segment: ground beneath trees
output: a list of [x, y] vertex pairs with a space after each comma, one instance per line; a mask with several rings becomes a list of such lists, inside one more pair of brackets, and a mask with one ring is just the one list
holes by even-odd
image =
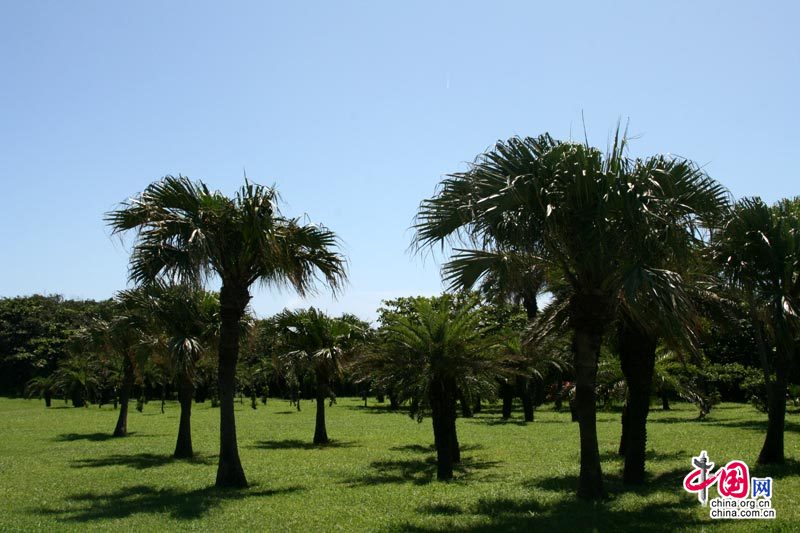
[[[626, 493], [620, 482], [621, 462], [616, 453], [620, 428], [619, 412], [599, 413], [599, 437], [609, 499], [597, 505], [576, 501], [573, 495], [578, 469], [578, 428], [566, 413], [555, 413], [548, 407], [537, 411], [535, 423], [526, 424], [518, 417], [503, 423], [497, 409], [488, 409], [476, 418], [457, 420], [464, 459], [453, 483], [436, 483], [430, 420], [418, 424], [403, 413], [392, 413], [377, 403], [365, 408], [359, 399], [341, 399], [327, 413], [331, 445], [316, 447], [311, 444], [314, 429], [313, 404], [305, 400], [299, 413], [280, 399], [255, 409], [237, 403], [237, 426], [242, 461], [251, 487], [244, 491], [214, 489], [218, 435], [218, 411], [203, 403], [193, 407], [194, 461], [172, 460], [179, 415], [177, 403], [168, 403], [163, 415], [158, 402], [147, 404], [142, 413], [132, 410], [128, 424], [131, 436], [120, 439], [110, 437], [118, 414], [110, 406], [76, 409], [57, 402], [47, 411], [41, 401], [0, 399], [0, 530], [162, 530], [166, 529], [312, 531], [551, 531], [698, 530], [800, 530], [800, 452], [800, 415], [793, 412], [787, 416], [786, 449], [791, 460], [781, 468], [757, 468], [754, 464], [763, 439], [767, 417], [748, 406], [728, 404], [717, 406], [706, 421], [697, 422], [694, 406], [677, 404], [672, 411], [653, 411], [649, 426], [648, 457], [649, 485]], [[696, 499], [680, 487], [691, 460], [703, 448], [718, 465], [739, 458], [751, 465], [751, 475], [772, 476], [777, 521], [712, 521]]]

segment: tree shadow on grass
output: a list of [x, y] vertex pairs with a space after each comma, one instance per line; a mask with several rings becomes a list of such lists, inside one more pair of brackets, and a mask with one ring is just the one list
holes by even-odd
[[[654, 474], [646, 472], [645, 483], [641, 485], [627, 485], [623, 483], [621, 475], [604, 473], [603, 477], [608, 499], [613, 499], [623, 494], [648, 495], [661, 492], [673, 495], [683, 493], [682, 484], [683, 479], [689, 471], [688, 463], [686, 467], [682, 466]], [[578, 473], [534, 479], [522, 484], [530, 489], [572, 493], [576, 491], [578, 484]]]
[[104, 433], [96, 432], [94, 433], [87, 433], [83, 434], [73, 433], [65, 433], [57, 436], [53, 440], [57, 442], [69, 442], [83, 440], [94, 442], [99, 442], [117, 439], [122, 439], [134, 436], [145, 436], [134, 432], [129, 432], [126, 437], [118, 437], [114, 436], [110, 433]]
[[480, 499], [467, 513], [477, 516], [479, 524], [464, 524], [463, 518], [456, 523], [431, 527], [403, 524], [397, 527], [396, 531], [428, 532], [439, 531], [472, 532], [528, 531], [671, 531], [678, 527], [700, 526], [710, 529], [725, 529], [725, 524], [700, 518], [690, 504], [664, 502], [650, 503], [634, 509], [615, 509], [606, 502], [587, 502], [570, 498], [554, 503], [543, 504], [535, 500], [519, 500], [505, 497]]
[[359, 445], [352, 441], [346, 441], [332, 440], [326, 444], [315, 444], [312, 442], [296, 439], [285, 439], [281, 440], [259, 441], [251, 448], [277, 450], [292, 449], [315, 450], [358, 447]]
[[116, 454], [98, 458], [92, 458], [76, 460], [70, 464], [75, 468], [92, 468], [114, 466], [125, 466], [136, 469], [141, 470], [149, 468], [158, 467], [179, 462], [192, 464], [209, 465], [214, 463], [212, 458], [198, 455], [189, 459], [181, 459], [175, 458], [169, 455], [160, 455], [148, 453], [143, 453], [134, 455]]
[[136, 514], [168, 515], [172, 518], [188, 520], [200, 518], [225, 501], [256, 497], [266, 497], [303, 491], [305, 487], [293, 486], [276, 489], [259, 489], [255, 487], [245, 490], [207, 488], [192, 490], [183, 490], [171, 488], [157, 488], [141, 485], [122, 488], [111, 493], [86, 492], [66, 497], [70, 509], [30, 509], [31, 514], [37, 515], [42, 514], [56, 517], [59, 521], [80, 522], [121, 519]]
[[376, 405], [371, 405], [367, 406], [359, 405], [349, 405], [343, 406], [343, 408], [357, 411], [368, 414], [397, 414], [399, 413], [408, 415], [409, 410], [408, 406], [400, 406], [394, 409], [393, 409], [387, 404], [382, 405], [378, 404]]
[[444, 504], [440, 503], [438, 504], [429, 504], [423, 505], [417, 508], [418, 513], [430, 515], [448, 515], [450, 516], [464, 513], [463, 508], [457, 505], [451, 504]]
[[[464, 508], [449, 504], [433, 504], [420, 507], [418, 512], [430, 515], [437, 515], [446, 520], [448, 516], [469, 515], [474, 518], [474, 523], [469, 523], [469, 516], [460, 516], [457, 522], [447, 523], [437, 522], [436, 526], [422, 526], [407, 523], [396, 526], [395, 531], [431, 532], [436, 531], [475, 532], [520, 531], [671, 531], [678, 527], [698, 526], [709, 529], [725, 529], [725, 524], [704, 518], [696, 512], [697, 503], [694, 498], [681, 499], [684, 495], [680, 484], [688, 469], [684, 468], [676, 468], [649, 478], [646, 485], [635, 487], [624, 486], [618, 476], [605, 476], [608, 495], [604, 501], [588, 502], [577, 499], [574, 495], [577, 484], [577, 474], [551, 477], [533, 480], [525, 484], [528, 494], [534, 495], [531, 499], [510, 497], [482, 498], [472, 505]], [[658, 493], [668, 496], [669, 501], [642, 501], [632, 507], [630, 500], [620, 498], [629, 493], [646, 496]], [[565, 495], [560, 501], [543, 503], [536, 499], [537, 490], [555, 491]]]
[[[725, 421], [710, 421], [706, 424], [722, 427], [752, 430], [764, 433], [767, 431], [768, 421], [766, 417], [762, 420], [747, 420]], [[800, 432], [800, 423], [785, 421], [785, 431]]]
[[526, 422], [521, 419], [510, 418], [508, 419], [489, 417], [474, 417], [465, 419], [464, 420], [471, 423], [489, 425], [489, 426], [506, 425], [526, 426], [537, 422]]
[[[652, 450], [648, 450], [645, 455], [646, 463], [653, 461], [669, 461], [683, 459], [691, 460], [693, 454], [684, 450], [673, 452], [660, 452]], [[612, 461], [624, 461], [624, 456], [620, 455], [615, 451], [607, 451], [600, 454], [601, 462]]]
[[[436, 480], [437, 463], [434, 455], [423, 459], [375, 461], [370, 464], [371, 474], [350, 478], [343, 482], [352, 487], [388, 484], [399, 484], [410, 483], [416, 485], [424, 485]], [[454, 465], [454, 478], [451, 482], [459, 482], [466, 481], [480, 471], [493, 468], [501, 463], [497, 461], [485, 461], [472, 458], [462, 458], [461, 463]]]
[[[392, 451], [411, 452], [428, 454], [435, 453], [435, 446], [433, 445], [407, 444], [409, 445], [396, 446], [389, 449]], [[484, 446], [479, 444], [468, 444], [466, 445], [462, 444], [459, 448], [461, 452], [484, 449]]]
[[774, 479], [780, 479], [786, 477], [800, 476], [800, 461], [792, 459], [787, 459], [783, 464], [767, 465], [761, 465], [753, 463], [750, 469], [751, 476], [762, 477], [771, 477]]

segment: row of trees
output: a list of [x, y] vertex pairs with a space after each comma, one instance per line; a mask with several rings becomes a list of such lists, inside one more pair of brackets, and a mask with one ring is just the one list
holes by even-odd
[[[565, 329], [571, 333], [576, 387], [575, 401], [580, 433], [579, 497], [595, 499], [604, 494], [596, 428], [596, 382], [602, 341], [615, 331], [621, 368], [628, 386], [620, 450], [625, 454], [624, 480], [632, 484], [644, 481], [646, 426], [656, 355], [659, 345], [690, 352], [697, 349], [698, 322], [735, 301], [745, 301], [755, 331], [769, 398], [769, 429], [758, 461], [764, 464], [784, 461], [783, 436], [788, 376], [798, 341], [798, 291], [800, 287], [800, 227], [794, 202], [783, 202], [771, 208], [758, 199], [747, 199], [732, 205], [726, 190], [689, 160], [658, 155], [646, 159], [628, 158], [626, 137], [618, 131], [607, 154], [586, 144], [558, 141], [547, 135], [534, 138], [513, 138], [480, 155], [467, 171], [447, 176], [435, 196], [422, 202], [417, 219], [415, 243], [421, 248], [453, 243], [452, 256], [442, 270], [453, 287], [468, 287], [498, 271], [532, 276], [555, 297], [530, 339], [535, 343]], [[537, 291], [540, 287], [529, 281], [524, 285]]]
[[[274, 190], [247, 182], [231, 199], [185, 177], [165, 177], [106, 216], [115, 233], [134, 232], [129, 276], [137, 288], [119, 293], [112, 314], [82, 329], [86, 350], [99, 354], [117, 353], [121, 357], [120, 420], [115, 434], [125, 434], [129, 391], [147, 359], [158, 359], [177, 384], [182, 412], [176, 456], [191, 455], [189, 419], [200, 357], [216, 345], [216, 388], [220, 410], [220, 450], [217, 486], [247, 486], [238, 453], [233, 403], [238, 386], [254, 397], [278, 373], [289, 396], [299, 401], [302, 388], [311, 388], [318, 407], [314, 443], [328, 442], [324, 407], [349, 358], [357, 362], [348, 371], [352, 385], [386, 394], [393, 405], [408, 401], [412, 416], [432, 415], [439, 479], [449, 479], [460, 457], [456, 426], [457, 405], [467, 415], [486, 399], [501, 396], [504, 416], [509, 416], [513, 395], [521, 397], [527, 421], [551, 384], [557, 404], [566, 392], [580, 429], [579, 497], [594, 499], [604, 494], [596, 430], [596, 408], [616, 394], [624, 394], [620, 453], [625, 456], [624, 481], [637, 485], [645, 480], [646, 423], [653, 390], [662, 395], [665, 409], [670, 392], [695, 402], [704, 417], [715, 401], [710, 367], [704, 365], [704, 351], [725, 352], [732, 336], [747, 338], [757, 352], [761, 375], [752, 380], [768, 411], [769, 427], [758, 462], [782, 462], [787, 388], [795, 372], [800, 282], [800, 201], [784, 201], [771, 207], [754, 198], [732, 203], [726, 190], [689, 160], [658, 155], [643, 160], [628, 157], [626, 137], [618, 132], [607, 154], [586, 144], [558, 141], [547, 135], [506, 140], [478, 157], [468, 170], [447, 176], [434, 196], [422, 202], [416, 219], [414, 244], [420, 250], [441, 246], [449, 255], [442, 272], [453, 293], [434, 299], [404, 298], [384, 303], [376, 331], [349, 315], [333, 319], [314, 309], [284, 312], [252, 328], [246, 311], [254, 283], [290, 287], [305, 295], [320, 281], [337, 292], [346, 280], [345, 261], [330, 230], [281, 215]], [[211, 277], [221, 280], [219, 295], [202, 292]], [[536, 297], [549, 293], [549, 304], [541, 310]], [[239, 373], [240, 343], [246, 371]]]

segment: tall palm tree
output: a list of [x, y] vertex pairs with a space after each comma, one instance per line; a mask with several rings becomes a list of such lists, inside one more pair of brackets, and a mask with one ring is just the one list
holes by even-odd
[[[670, 285], [673, 273], [648, 264], [648, 248], [655, 239], [666, 237], [668, 246], [677, 241], [676, 253], [682, 253], [687, 231], [694, 236], [696, 211], [724, 196], [724, 189], [692, 164], [668, 158], [654, 158], [644, 161], [626, 157], [626, 139], [618, 133], [608, 154], [584, 144], [557, 141], [546, 134], [536, 138], [514, 138], [496, 144], [494, 149], [479, 156], [466, 172], [452, 174], [444, 180], [435, 196], [422, 202], [417, 216], [415, 242], [418, 247], [465, 241], [472, 247], [491, 252], [512, 250], [523, 264], [536, 265], [546, 274], [549, 286], [559, 278], [569, 285], [569, 326], [573, 333], [574, 368], [576, 377], [576, 409], [580, 426], [581, 460], [578, 496], [595, 500], [604, 494], [596, 428], [595, 381], [601, 340], [615, 317], [621, 291], [635, 292], [644, 284], [654, 288]], [[655, 233], [652, 227], [675, 221], [673, 233]]]
[[361, 360], [361, 372], [371, 377], [378, 386], [397, 393], [399, 401], [409, 400], [412, 408], [411, 414], [419, 419], [427, 412], [431, 414], [437, 458], [437, 478], [442, 481], [452, 479], [454, 463], [460, 462], [460, 451], [456, 429], [456, 406], [460, 391], [476, 394], [486, 394], [492, 391], [502, 370], [499, 358], [500, 351], [486, 332], [478, 313], [466, 306], [453, 307], [449, 298], [426, 299], [418, 298], [411, 301], [411, 308], [406, 313], [388, 313], [379, 333], [379, 340], [377, 350]]
[[193, 454], [191, 431], [191, 409], [195, 388], [195, 370], [199, 359], [218, 335], [219, 303], [216, 295], [184, 285], [168, 285], [158, 280], [147, 285], [121, 293], [120, 298], [137, 310], [149, 322], [151, 339], [154, 344], [163, 344], [163, 348], [178, 383], [180, 411], [180, 420], [174, 458], [191, 458]]
[[313, 307], [306, 310], [294, 311], [286, 310], [275, 317], [280, 337], [279, 344], [283, 359], [297, 377], [307, 372], [313, 377], [315, 386], [316, 406], [316, 420], [313, 444], [325, 444], [329, 442], [325, 419], [325, 399], [330, 395], [332, 382], [342, 375], [343, 363], [347, 356], [352, 354], [358, 342], [365, 334], [352, 320], [331, 318]]
[[140, 194], [105, 216], [114, 233], [136, 230], [136, 238], [131, 257], [129, 277], [135, 282], [147, 282], [159, 278], [198, 284], [215, 275], [220, 279], [219, 389], [220, 399], [220, 450], [216, 486], [246, 487], [247, 483], [238, 452], [234, 411], [235, 378], [240, 338], [240, 324], [251, 297], [250, 288], [256, 282], [276, 286], [290, 286], [302, 295], [314, 289], [314, 281], [321, 279], [335, 290], [346, 280], [344, 259], [338, 252], [336, 235], [325, 227], [301, 223], [299, 219], [283, 217], [277, 206], [277, 191], [247, 181], [231, 198], [210, 189], [201, 181], [194, 182], [183, 176], [168, 176], [149, 186]]
[[755, 333], [768, 396], [768, 425], [766, 437], [758, 459], [761, 464], [783, 463], [784, 459], [784, 433], [787, 383], [792, 361], [796, 357], [798, 333], [800, 329], [800, 223], [794, 203], [786, 200], [771, 208], [758, 198], [749, 198], [738, 202], [725, 225], [714, 237], [714, 256], [730, 286], [741, 294], [749, 307]]

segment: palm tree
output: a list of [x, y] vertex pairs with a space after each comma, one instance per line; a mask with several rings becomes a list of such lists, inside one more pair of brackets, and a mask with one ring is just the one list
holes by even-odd
[[161, 278], [196, 285], [215, 275], [221, 280], [219, 352], [218, 371], [220, 402], [220, 450], [216, 486], [247, 487], [247, 482], [238, 453], [234, 409], [235, 376], [239, 350], [240, 324], [251, 297], [250, 288], [256, 282], [280, 287], [291, 286], [302, 295], [313, 290], [315, 280], [321, 279], [336, 291], [346, 279], [344, 258], [337, 252], [337, 236], [325, 227], [301, 223], [299, 219], [283, 217], [278, 208], [276, 190], [246, 181], [231, 199], [217, 191], [211, 191], [202, 181], [194, 182], [183, 176], [169, 176], [149, 186], [138, 196], [122, 204], [120, 208], [107, 214], [106, 220], [115, 233], [136, 230], [136, 241], [132, 251], [129, 275], [132, 281], [141, 283]]
[[361, 360], [361, 372], [372, 377], [377, 386], [396, 392], [400, 401], [411, 400], [411, 415], [420, 419], [429, 410], [432, 420], [437, 458], [437, 479], [448, 480], [453, 477], [453, 465], [460, 462], [460, 451], [456, 429], [456, 406], [460, 390], [471, 394], [492, 393], [501, 370], [498, 355], [500, 351], [487, 334], [478, 313], [466, 306], [453, 307], [449, 298], [426, 299], [418, 298], [411, 301], [411, 306], [407, 313], [388, 313], [386, 322], [381, 327], [377, 350]]
[[53, 395], [58, 393], [59, 389], [58, 389], [55, 376], [51, 374], [48, 376], [36, 376], [27, 382], [25, 391], [28, 398], [32, 397], [34, 395], [45, 400], [45, 406], [49, 408], [51, 405]]
[[108, 319], [96, 319], [81, 330], [75, 340], [75, 350], [86, 350], [100, 358], [112, 357], [121, 363], [121, 381], [118, 388], [118, 396], [120, 404], [120, 410], [113, 433], [115, 437], [127, 436], [127, 423], [131, 393], [136, 379], [136, 372], [150, 355], [144, 339], [145, 335], [145, 318], [140, 315], [132, 304], [133, 291], [123, 291], [116, 294], [112, 307], [112, 316]]
[[191, 409], [195, 388], [195, 369], [200, 358], [218, 334], [219, 304], [216, 295], [184, 285], [167, 285], [159, 280], [139, 288], [121, 293], [120, 298], [139, 311], [149, 323], [152, 344], [161, 344], [178, 382], [180, 413], [179, 427], [174, 458], [191, 458], [193, 454], [191, 431]]
[[[519, 257], [512, 251], [500, 251], [466, 250], [460, 250], [455, 258], [443, 266], [443, 277], [453, 291], [478, 285], [480, 292], [487, 300], [499, 305], [509, 302], [522, 306], [529, 324], [535, 320], [538, 312], [537, 296], [543, 291], [545, 282], [544, 274], [537, 265], [520, 262]], [[504, 379], [500, 384], [499, 391], [502, 401], [502, 418], [510, 419], [515, 393], [519, 393], [523, 406], [523, 417], [526, 422], [533, 422], [535, 389], [537, 378], [520, 373], [513, 379]]]
[[[695, 237], [693, 222], [698, 210], [724, 196], [724, 189], [695, 166], [681, 160], [659, 157], [643, 161], [625, 156], [627, 141], [618, 132], [607, 155], [589, 145], [557, 141], [546, 134], [536, 138], [514, 138], [496, 144], [493, 150], [479, 156], [466, 172], [453, 174], [444, 180], [435, 196], [422, 202], [417, 216], [415, 245], [424, 247], [451, 242], [465, 242], [488, 253], [513, 251], [521, 264], [538, 267], [546, 276], [548, 287], [560, 279], [569, 286], [569, 326], [573, 333], [574, 366], [576, 378], [576, 409], [580, 426], [581, 458], [578, 496], [595, 500], [604, 494], [596, 428], [595, 381], [601, 340], [616, 316], [620, 292], [636, 293], [643, 284], [656, 289], [673, 283], [675, 273], [650, 264], [648, 250], [655, 239], [665, 237], [669, 246], [686, 242], [685, 232]], [[675, 231], [665, 233], [652, 231], [668, 221]], [[456, 260], [463, 250], [456, 248]]]
[[86, 407], [88, 400], [94, 396], [100, 385], [97, 375], [98, 365], [96, 359], [88, 354], [72, 354], [60, 363], [54, 375], [56, 388], [64, 392], [71, 400], [74, 407]]
[[795, 202], [785, 200], [771, 208], [758, 198], [750, 198], [738, 202], [723, 228], [714, 237], [714, 256], [731, 288], [738, 292], [749, 307], [767, 389], [768, 415], [768, 427], [764, 443], [758, 458], [760, 464], [782, 463], [784, 459], [784, 432], [788, 376], [797, 348], [796, 340], [800, 326], [800, 219], [797, 215]]
[[364, 335], [363, 328], [356, 325], [357, 319], [344, 317], [338, 319], [329, 317], [312, 307], [306, 310], [294, 311], [285, 310], [275, 317], [280, 337], [279, 344], [283, 360], [296, 376], [300, 376], [307, 372], [313, 377], [315, 387], [316, 405], [316, 420], [313, 444], [325, 444], [329, 442], [325, 420], [325, 400], [332, 392], [331, 386], [334, 380], [342, 376], [343, 363], [347, 356], [351, 355]]

